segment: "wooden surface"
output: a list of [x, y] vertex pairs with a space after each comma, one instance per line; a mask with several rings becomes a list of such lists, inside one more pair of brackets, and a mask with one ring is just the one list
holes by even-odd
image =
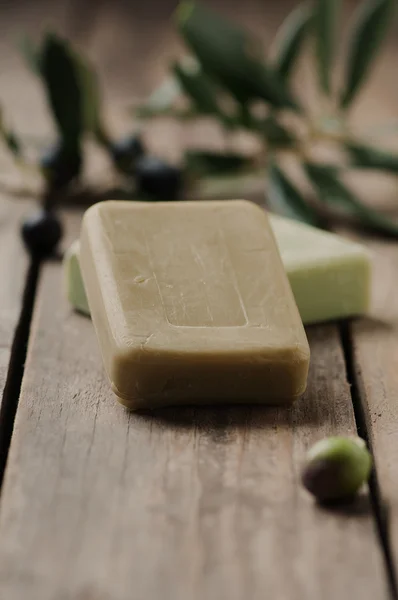
[[16, 233], [23, 215], [27, 209], [27, 204], [17, 203], [7, 198], [0, 193], [0, 279], [1, 283], [0, 288], [0, 398], [2, 398], [7, 376], [12, 344], [22, 305], [22, 297], [28, 261], [21, 243]]
[[[160, 600], [245, 599], [307, 600], [396, 599], [397, 595], [387, 583], [398, 566], [398, 381], [396, 363], [398, 355], [398, 244], [365, 240], [375, 253], [375, 315], [342, 328], [337, 324], [307, 329], [313, 355], [307, 395], [290, 410], [252, 408], [167, 410], [145, 415], [129, 414], [115, 400], [105, 380], [91, 321], [70, 311], [64, 296], [61, 263], [49, 262], [42, 268], [29, 341], [29, 347], [0, 504], [0, 598], [7, 600]], [[77, 2], [27, 3], [24, 11], [17, 2], [0, 10], [0, 99], [12, 110], [14, 122], [31, 136], [52, 134], [37, 82], [23, 70], [20, 59], [9, 48], [20, 27], [35, 32], [50, 22], [75, 39], [95, 59], [107, 88], [107, 116], [116, 132], [126, 127], [126, 107], [133, 96], [148, 92], [165, 71], [165, 64], [181, 50], [167, 20], [174, 2]], [[332, 433], [354, 434], [358, 425], [372, 442], [381, 494], [375, 485], [345, 511], [319, 508], [299, 485], [299, 473], [305, 450], [313, 441]], [[21, 200], [5, 198], [3, 191], [4, 218], [0, 210], [0, 336], [0, 391], [20, 308], [26, 263], [17, 235], [17, 222], [27, 207]], [[382, 102], [385, 118], [397, 111], [398, 91], [392, 74], [397, 50], [393, 39], [366, 97], [353, 116], [355, 123], [364, 123]], [[263, 34], [265, 45], [293, 2], [219, 2], [221, 6]], [[207, 131], [187, 131], [166, 122], [150, 128], [147, 142], [156, 150], [177, 158], [183, 145], [195, 141], [221, 143]], [[77, 236], [81, 211], [66, 213], [67, 243]], [[9, 161], [1, 157], [0, 172], [8, 182], [19, 178]], [[396, 182], [384, 184], [382, 199], [396, 203]], [[373, 194], [381, 194], [378, 177], [362, 183]], [[380, 526], [380, 501], [388, 507], [388, 520]]]
[[[183, 600], [187, 598], [259, 599], [269, 592], [273, 598], [331, 599], [343, 597], [386, 598], [384, 566], [368, 501], [364, 496], [348, 513], [319, 510], [299, 486], [299, 471], [307, 445], [328, 433], [354, 433], [355, 426], [338, 331], [334, 325], [309, 331], [313, 357], [308, 392], [292, 411], [280, 409], [170, 410], [148, 415], [134, 415], [116, 404], [104, 375], [91, 321], [71, 312], [65, 301], [59, 265], [47, 265], [42, 277], [4, 493], [0, 526], [0, 597], [45, 600], [52, 598], [141, 599]], [[73, 219], [69, 232], [76, 236], [78, 219]]]
[[16, 203], [0, 192], [0, 343], [0, 489], [4, 473], [12, 431], [12, 425], [18, 401], [20, 385], [23, 369], [22, 362], [26, 347], [24, 343], [28, 334], [30, 305], [27, 292], [30, 287], [27, 282], [32, 280], [36, 267], [28, 267], [28, 260], [20, 239], [16, 233], [19, 229], [22, 218], [28, 209], [29, 204], [22, 202]]

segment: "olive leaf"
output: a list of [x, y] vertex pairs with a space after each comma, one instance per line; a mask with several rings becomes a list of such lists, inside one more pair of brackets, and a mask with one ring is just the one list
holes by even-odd
[[275, 212], [284, 215], [293, 219], [307, 223], [314, 226], [319, 226], [320, 221], [315, 211], [305, 200], [299, 191], [277, 165], [275, 161], [271, 159], [268, 169], [267, 203], [270, 209]]
[[340, 0], [315, 0], [314, 21], [316, 40], [316, 54], [318, 62], [318, 73], [320, 88], [328, 95], [331, 90], [331, 79], [332, 69], [335, 51], [336, 34], [340, 5]]
[[83, 98], [80, 81], [80, 76], [68, 44], [54, 33], [48, 33], [44, 40], [41, 53], [41, 75], [46, 88], [47, 98], [56, 122], [59, 132], [64, 144], [69, 147], [74, 148], [79, 145], [81, 136], [84, 129], [84, 113]]
[[222, 86], [237, 100], [242, 103], [255, 99], [262, 99], [277, 108], [287, 107], [298, 110], [298, 105], [281, 77], [263, 62], [260, 47], [241, 30], [220, 16], [201, 4], [187, 0], [180, 5], [177, 14], [177, 21], [180, 33], [197, 58], [205, 71]]
[[269, 144], [275, 146], [282, 148], [291, 147], [295, 145], [297, 141], [293, 134], [284, 126], [279, 123], [275, 116], [271, 114], [264, 118], [260, 118], [252, 114], [252, 113], [247, 105], [240, 105], [237, 114], [231, 117], [228, 116], [226, 124], [233, 128], [242, 127], [253, 133], [258, 135]]
[[223, 152], [200, 150], [188, 150], [185, 154], [185, 166], [187, 170], [199, 176], [213, 176], [229, 174], [244, 170], [253, 166], [253, 159], [237, 153], [231, 152]]
[[93, 65], [79, 54], [75, 52], [72, 53], [80, 80], [83, 108], [83, 114], [85, 130], [92, 133], [100, 142], [109, 143], [108, 135], [105, 133], [101, 115], [101, 98], [98, 77]]
[[285, 127], [280, 124], [274, 116], [270, 115], [261, 121], [261, 132], [267, 140], [269, 144], [280, 147], [286, 147], [295, 145], [297, 141], [293, 134]]
[[22, 145], [20, 140], [14, 131], [9, 128], [5, 123], [2, 110], [0, 106], [0, 137], [3, 141], [5, 145], [15, 158], [20, 158], [22, 154]]
[[33, 73], [39, 74], [41, 66], [40, 64], [41, 60], [41, 49], [35, 46], [32, 41], [28, 36], [23, 36], [19, 44], [20, 49], [23, 56], [27, 64]]
[[359, 218], [362, 224], [378, 233], [390, 235], [395, 237], [398, 236], [398, 223], [395, 223], [375, 210], [362, 203], [339, 179], [337, 174], [329, 169], [325, 169], [322, 165], [316, 165], [312, 163], [305, 163], [305, 170], [312, 184], [317, 191], [322, 201], [331, 204], [338, 204], [344, 207]]
[[348, 141], [344, 142], [344, 147], [350, 158], [350, 164], [358, 168], [374, 169], [398, 174], [398, 155], [370, 146]]
[[182, 92], [181, 88], [175, 76], [168, 76], [149, 97], [144, 104], [134, 107], [134, 112], [138, 118], [151, 118], [155, 116], [160, 116], [174, 113], [173, 109], [175, 102]]
[[365, 0], [358, 8], [355, 15], [354, 24], [352, 29], [346, 69], [346, 80], [344, 88], [341, 94], [340, 103], [343, 108], [348, 108], [365, 81], [378, 50], [385, 35], [396, 0]]
[[311, 6], [307, 4], [300, 4], [297, 8], [292, 11], [285, 20], [277, 33], [275, 44], [274, 57], [272, 65], [274, 69], [281, 77], [285, 78], [289, 77], [298, 58], [307, 34], [310, 30], [313, 20], [313, 10]]
[[194, 62], [192, 65], [175, 63], [173, 66], [173, 70], [180, 87], [191, 100], [197, 113], [223, 116], [217, 98], [217, 93], [211, 81], [203, 72], [199, 64]]
[[214, 199], [219, 198], [244, 197], [250, 195], [261, 193], [264, 177], [264, 168], [255, 167], [242, 171], [225, 173], [208, 177], [204, 177], [197, 179], [191, 189], [188, 188], [188, 194], [190, 198]]
[[16, 157], [21, 157], [22, 153], [22, 145], [19, 138], [16, 135], [14, 131], [10, 130], [6, 131], [2, 131], [1, 134], [8, 148], [12, 154]]

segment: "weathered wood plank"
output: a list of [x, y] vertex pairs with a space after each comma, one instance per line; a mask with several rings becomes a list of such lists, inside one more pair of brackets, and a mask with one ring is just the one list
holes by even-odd
[[28, 258], [23, 248], [19, 233], [20, 221], [24, 212], [27, 208], [26, 203], [15, 203], [0, 192], [0, 346], [0, 488], [2, 481], [8, 453], [14, 418], [18, 400], [22, 374], [26, 338], [28, 333], [27, 309], [31, 307], [27, 301], [29, 295], [24, 292], [28, 289], [27, 282], [31, 280], [33, 272], [28, 267]]
[[[4, 487], [0, 518], [0, 597], [36, 600], [94, 600], [218, 598], [222, 599], [262, 598], [309, 600], [344, 598], [387, 599], [385, 574], [373, 520], [366, 498], [349, 513], [321, 510], [299, 485], [299, 470], [306, 446], [328, 433], [355, 433], [355, 425], [337, 328], [333, 326], [310, 329], [312, 362], [308, 393], [292, 410], [251, 408], [171, 410], [145, 415], [127, 413], [115, 400], [106, 383], [91, 321], [69, 311], [63, 295], [61, 265], [48, 263], [43, 270], [22, 391]], [[74, 217], [69, 231], [76, 234], [78, 218]]]
[[374, 256], [374, 303], [371, 318], [357, 322], [352, 325], [353, 356], [359, 390], [376, 461], [377, 471], [382, 497], [388, 509], [390, 535], [395, 557], [395, 566], [398, 572], [398, 373], [397, 369], [398, 353], [398, 245], [394, 243], [372, 242], [371, 246]]
[[20, 202], [16, 203], [0, 194], [0, 325], [0, 405], [3, 394], [7, 376], [12, 344], [21, 309], [23, 291], [27, 267], [27, 259], [26, 254], [22, 246], [19, 234], [19, 226], [23, 213], [27, 207]]

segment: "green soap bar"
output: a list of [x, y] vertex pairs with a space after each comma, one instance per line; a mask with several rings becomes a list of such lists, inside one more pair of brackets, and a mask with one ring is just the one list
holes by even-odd
[[79, 259], [79, 242], [77, 239], [65, 254], [64, 261], [65, 281], [66, 285], [67, 297], [72, 307], [86, 315], [90, 315], [90, 311], [81, 274]]
[[[338, 236], [292, 220], [272, 215], [270, 220], [303, 323], [309, 324], [363, 314], [368, 311], [370, 300], [371, 263], [368, 251], [361, 245]], [[64, 261], [68, 299], [73, 307], [84, 314], [90, 314], [79, 265], [79, 242], [75, 241], [67, 253]]]
[[344, 318], [363, 314], [369, 311], [371, 291], [371, 262], [370, 253], [363, 246], [335, 234], [323, 231], [308, 225], [273, 215], [270, 220], [300, 314], [304, 324], [308, 324]]

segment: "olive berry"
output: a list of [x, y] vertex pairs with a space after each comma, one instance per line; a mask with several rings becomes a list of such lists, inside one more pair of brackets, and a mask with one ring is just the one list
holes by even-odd
[[138, 194], [150, 197], [155, 200], [174, 200], [179, 198], [182, 190], [182, 170], [169, 164], [156, 157], [148, 156], [144, 156], [136, 162], [135, 175]]
[[35, 257], [42, 258], [53, 253], [62, 237], [62, 226], [59, 220], [53, 212], [41, 210], [25, 220], [22, 225], [21, 230], [21, 234], [24, 242], [31, 255]]
[[336, 437], [331, 437], [319, 441], [308, 451], [306, 463], [302, 472], [302, 482], [305, 488], [321, 502], [328, 502], [348, 499], [354, 496], [362, 485], [367, 481], [370, 475], [372, 459], [364, 441], [360, 438]]
[[127, 174], [133, 174], [135, 169], [135, 164], [138, 158], [142, 157], [145, 153], [145, 148], [141, 139], [136, 133], [125, 137], [118, 141], [111, 144], [110, 149], [112, 159], [118, 169]]
[[68, 148], [59, 142], [45, 153], [40, 160], [40, 166], [51, 190], [60, 190], [65, 188], [75, 179], [79, 176], [82, 166], [82, 156], [79, 148]]

